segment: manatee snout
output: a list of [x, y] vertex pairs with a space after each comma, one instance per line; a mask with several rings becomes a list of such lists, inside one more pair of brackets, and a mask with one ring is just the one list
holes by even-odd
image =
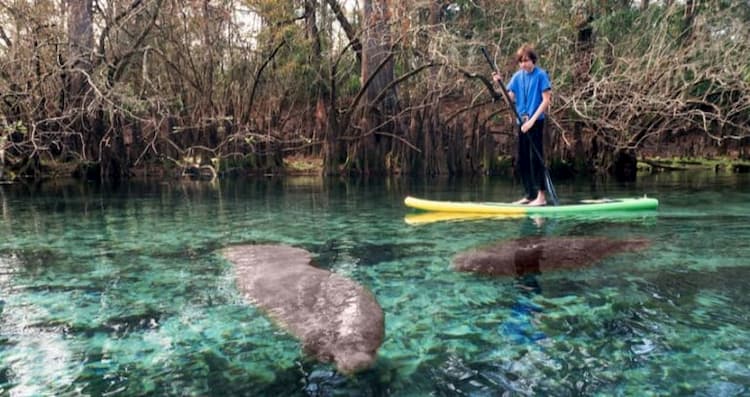
[[367, 325], [354, 332], [346, 333], [346, 335], [340, 334], [334, 345], [329, 350], [332, 354], [335, 365], [342, 373], [351, 374], [367, 369], [373, 366], [377, 359], [377, 352], [383, 341], [385, 332], [383, 310], [378, 306], [364, 305], [359, 308], [367, 310], [367, 315], [360, 318], [361, 324]]
[[353, 374], [362, 371], [371, 367], [376, 360], [376, 352], [371, 352], [356, 351], [352, 352], [345, 352], [342, 354], [336, 354], [334, 357], [335, 364], [339, 371], [346, 374]]

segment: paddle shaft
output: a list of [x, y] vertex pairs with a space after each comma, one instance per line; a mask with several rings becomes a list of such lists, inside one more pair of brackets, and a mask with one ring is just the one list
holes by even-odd
[[[523, 122], [515, 107], [512, 102], [505, 86], [502, 81], [497, 81], [501, 89], [501, 92], [506, 102], [511, 110], [513, 114], [519, 122], [519, 124]], [[494, 61], [490, 57], [485, 47], [481, 47], [481, 50], [485, 58], [493, 71], [499, 73], [499, 70]]]

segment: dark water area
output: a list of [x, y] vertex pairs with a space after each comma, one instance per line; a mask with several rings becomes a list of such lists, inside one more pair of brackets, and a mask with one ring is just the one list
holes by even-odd
[[[404, 219], [413, 212], [402, 205], [405, 195], [444, 200], [511, 201], [520, 197], [520, 186], [502, 178], [446, 179], [322, 180], [311, 177], [190, 182], [133, 182], [113, 187], [60, 182], [38, 186], [0, 185], [0, 394], [17, 396], [38, 395], [365, 395], [508, 396], [651, 395], [729, 396], [750, 395], [750, 261], [750, 174], [667, 173], [643, 176], [631, 184], [594, 180], [562, 181], [555, 184], [561, 200], [647, 196], [660, 199], [660, 208], [654, 213], [595, 217], [484, 219], [409, 224]], [[310, 250], [317, 265], [357, 281], [371, 290], [386, 314], [386, 336], [374, 368], [353, 376], [338, 375], [333, 366], [305, 359], [298, 342], [239, 296], [231, 264], [218, 253], [223, 246], [249, 243], [288, 244]], [[464, 251], [526, 236], [636, 238], [651, 242], [645, 250], [608, 256], [592, 266], [513, 277], [488, 277], [453, 271], [451, 259]]]

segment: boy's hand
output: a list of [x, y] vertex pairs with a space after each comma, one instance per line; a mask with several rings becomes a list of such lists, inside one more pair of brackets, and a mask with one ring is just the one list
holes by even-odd
[[534, 123], [530, 120], [529, 120], [527, 116], [524, 116], [522, 125], [521, 126], [521, 131], [524, 133], [528, 132], [533, 126]]

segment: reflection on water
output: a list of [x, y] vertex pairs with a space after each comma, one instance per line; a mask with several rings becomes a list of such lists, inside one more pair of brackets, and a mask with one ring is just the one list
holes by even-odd
[[[504, 395], [743, 395], [750, 392], [750, 319], [746, 280], [750, 277], [749, 176], [681, 173], [647, 176], [634, 183], [555, 181], [559, 196], [571, 199], [649, 195], [660, 199], [658, 214], [638, 217], [443, 220], [410, 225], [403, 221], [411, 212], [401, 205], [406, 195], [445, 200], [510, 201], [520, 189], [508, 181], [494, 179], [382, 180], [259, 179], [200, 183], [135, 183], [108, 187], [74, 183], [45, 186], [0, 185], [0, 394], [21, 395]], [[298, 343], [238, 297], [231, 266], [216, 251], [232, 243], [287, 243], [309, 250], [317, 264], [353, 279], [371, 289], [386, 313], [386, 337], [375, 368], [353, 377], [338, 375], [332, 367], [303, 358]], [[641, 253], [609, 257], [589, 268], [493, 278], [451, 271], [451, 257], [478, 246], [534, 235], [548, 237], [648, 238], [652, 245]]]

